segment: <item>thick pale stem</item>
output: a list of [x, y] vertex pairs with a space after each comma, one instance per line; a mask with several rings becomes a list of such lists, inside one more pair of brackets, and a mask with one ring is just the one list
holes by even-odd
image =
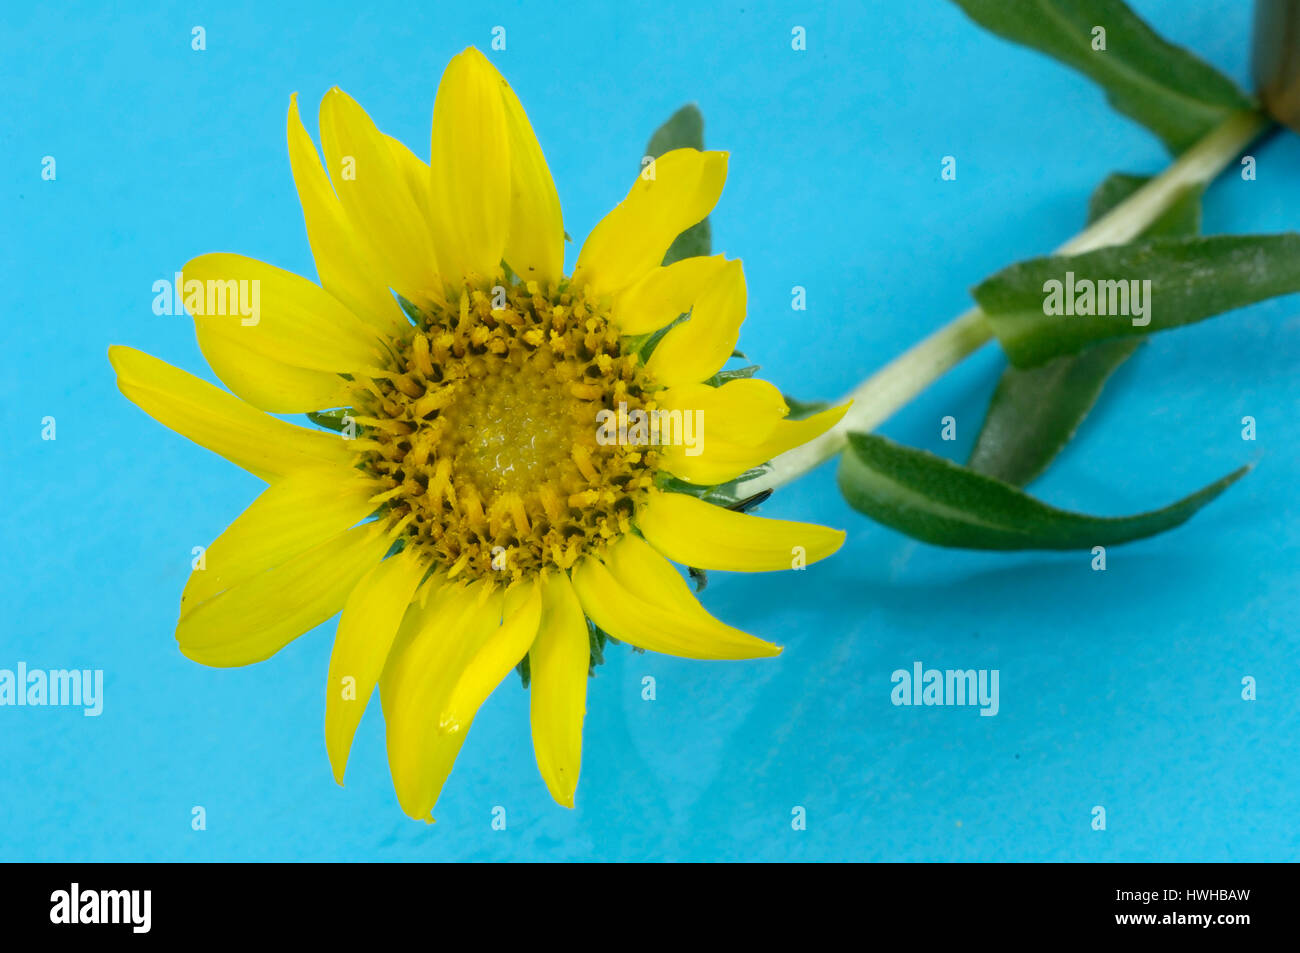
[[[992, 333], [982, 311], [977, 307], [970, 309], [884, 366], [839, 402], [853, 401], [852, 407], [834, 428], [812, 441], [773, 459], [770, 470], [737, 485], [737, 494], [743, 498], [783, 485], [842, 452], [849, 432], [867, 432], [877, 427], [941, 376], [992, 338]], [[1056, 250], [1056, 254], [1072, 255], [1134, 240], [1141, 232], [1172, 205], [1186, 188], [1208, 184], [1251, 142], [1271, 124], [1267, 117], [1255, 111], [1236, 112], [1184, 153], [1162, 173]]]

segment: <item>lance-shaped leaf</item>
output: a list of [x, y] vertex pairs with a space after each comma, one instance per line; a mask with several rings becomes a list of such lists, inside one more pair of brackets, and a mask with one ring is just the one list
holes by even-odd
[[1103, 340], [1144, 335], [1179, 327], [1270, 298], [1300, 291], [1300, 233], [1275, 235], [1145, 239], [1074, 256], [1050, 256], [1017, 263], [992, 276], [972, 291], [1012, 364], [1028, 368]]
[[[1153, 220], [1138, 236], [1146, 238], [1167, 237], [1185, 237], [1199, 234], [1202, 216], [1201, 199], [1205, 185], [1188, 186], [1180, 192], [1167, 209]], [[1090, 225], [1127, 199], [1152, 180], [1153, 177], [1121, 173], [1112, 173], [1094, 191], [1089, 200], [1087, 221]]]
[[[1007, 367], [999, 381], [967, 465], [973, 469], [1017, 486], [1024, 486], [1041, 474], [1070, 440], [1095, 403], [1110, 375], [1135, 351], [1140, 342], [1134, 339], [1102, 342], [1073, 355], [1062, 356], [1034, 368]], [[1145, 237], [1190, 235], [1200, 230], [1202, 188], [1188, 188], [1143, 233]], [[1089, 222], [1094, 221], [1141, 188], [1151, 178], [1117, 173], [1108, 177], [1094, 192], [1089, 203]]]
[[906, 447], [874, 434], [851, 434], [838, 473], [839, 486], [849, 504], [876, 521], [925, 542], [941, 546], [988, 550], [1063, 550], [1115, 545], [1155, 535], [1182, 524], [1249, 470], [1246, 466], [1165, 508], [1124, 517], [1096, 517], [1060, 510], [1037, 500], [1017, 488], [924, 451]]
[[[647, 145], [645, 155], [656, 159], [667, 152], [680, 148], [691, 148], [703, 150], [703, 115], [696, 105], [688, 104], [677, 111], [653, 134]], [[678, 236], [668, 250], [662, 263], [666, 266], [683, 258], [709, 255], [711, 251], [711, 228], [707, 217]]]
[[1135, 340], [1106, 341], [1075, 355], [1064, 356], [1037, 367], [1026, 369], [1008, 367], [1000, 380], [967, 465], [972, 469], [1015, 486], [1024, 486], [1042, 473], [1072, 437], [1097, 400], [1108, 377], [1134, 352], [1140, 342]]
[[1181, 152], [1237, 110], [1250, 107], [1251, 103], [1231, 80], [1188, 51], [1166, 42], [1120, 0], [954, 0], [973, 20], [998, 35], [1040, 51], [1080, 71], [1102, 87], [1113, 107], [1155, 132], [1175, 155]]

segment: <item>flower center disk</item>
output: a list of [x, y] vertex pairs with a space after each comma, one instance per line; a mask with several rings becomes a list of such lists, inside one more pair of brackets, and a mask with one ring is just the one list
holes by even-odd
[[653, 407], [636, 354], [625, 354], [607, 312], [565, 287], [544, 289], [530, 282], [510, 288], [468, 288], [454, 307], [418, 313], [418, 323], [391, 344], [391, 365], [355, 382], [353, 404], [362, 432], [357, 439], [358, 465], [381, 482], [383, 510], [393, 536], [428, 553], [450, 576], [520, 578], [547, 568], [568, 569], [583, 556], [600, 552], [610, 541], [629, 531], [637, 503], [653, 482], [657, 455], [651, 447], [598, 444], [596, 418], [601, 409]]

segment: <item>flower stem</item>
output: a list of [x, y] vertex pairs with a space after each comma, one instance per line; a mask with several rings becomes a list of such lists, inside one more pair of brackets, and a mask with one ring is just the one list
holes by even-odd
[[[843, 451], [850, 432], [867, 432], [877, 427], [948, 371], [991, 339], [993, 334], [981, 308], [973, 307], [878, 370], [838, 403], [854, 402], [837, 426], [809, 442], [773, 459], [770, 469], [737, 485], [736, 493], [741, 499], [788, 483]], [[1073, 255], [1134, 240], [1178, 199], [1186, 188], [1207, 185], [1260, 134], [1272, 124], [1265, 115], [1252, 109], [1232, 114], [1174, 161], [1166, 170], [1056, 250], [1056, 254]]]

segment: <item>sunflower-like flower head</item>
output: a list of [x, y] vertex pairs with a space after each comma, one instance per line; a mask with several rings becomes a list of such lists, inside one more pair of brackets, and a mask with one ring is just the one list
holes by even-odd
[[[713, 619], [669, 560], [706, 570], [778, 570], [825, 557], [840, 546], [842, 532], [735, 512], [684, 490], [723, 484], [832, 426], [844, 408], [792, 422], [779, 392], [765, 381], [716, 376], [733, 353], [747, 305], [743, 268], [719, 255], [660, 265], [676, 236], [707, 216], [723, 189], [728, 155], [680, 148], [655, 160], [585, 241], [571, 278], [563, 272], [565, 234], [556, 189], [528, 119], [508, 83], [472, 47], [450, 61], [436, 96], [429, 164], [377, 129], [359, 105], [337, 88], [326, 94], [319, 113], [324, 167], [291, 99], [287, 144], [321, 285], [260, 262], [228, 253], [201, 256], [185, 265], [179, 293], [194, 319], [201, 351], [232, 395], [139, 351], [115, 345], [109, 352], [123, 393], [157, 420], [268, 481], [269, 486], [210, 547], [184, 589], [176, 635], [183, 654], [206, 665], [233, 666], [258, 662], [342, 610], [326, 685], [326, 743], [336, 779], [342, 781], [353, 734], [377, 685], [383, 705], [391, 770], [400, 805], [412, 817], [428, 819], [479, 706], [512, 669], [528, 659], [534, 746], [542, 777], [559, 804], [574, 805], [593, 632], [648, 650], [704, 660], [775, 656], [780, 648]], [[301, 412], [334, 429], [308, 429], [270, 415]]]

